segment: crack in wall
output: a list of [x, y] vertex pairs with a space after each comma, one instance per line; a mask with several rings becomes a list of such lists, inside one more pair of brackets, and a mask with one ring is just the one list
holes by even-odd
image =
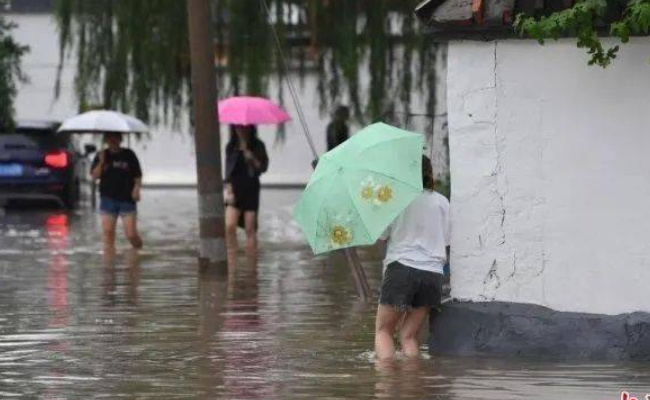
[[[483, 291], [484, 295], [481, 297], [485, 298], [483, 299], [492, 300], [496, 299], [494, 293], [498, 290], [501, 285], [501, 279], [498, 274], [497, 269], [498, 271], [498, 264], [496, 259], [494, 259], [492, 265], [490, 269], [486, 275], [483, 281]], [[488, 290], [488, 286], [491, 282], [494, 287], [491, 289], [492, 297], [487, 295]]]
[[513, 263], [513, 269], [506, 279], [506, 281], [508, 281], [510, 280], [516, 275], [517, 271], [517, 256], [515, 251], [513, 254], [513, 260], [512, 265]]
[[[500, 137], [498, 124], [499, 108], [498, 94], [496, 92], [498, 85], [498, 42], [494, 42], [494, 57], [493, 74], [495, 93], [494, 98], [493, 129], [494, 141], [495, 159], [496, 163], [493, 171], [490, 175], [494, 180], [494, 193], [499, 202], [501, 219], [500, 223], [501, 235], [501, 240], [499, 246], [505, 246], [507, 242], [506, 229], [507, 216], [506, 205], [507, 180], [505, 176], [503, 149], [505, 144], [504, 139]], [[497, 291], [503, 284], [496, 271], [496, 259], [488, 273], [488, 277], [492, 275], [498, 278], [497, 284], [492, 289], [492, 293], [495, 298]], [[506, 188], [501, 192], [499, 182], [502, 178]], [[487, 291], [487, 282], [484, 281], [484, 291]], [[510, 275], [505, 281], [509, 281], [515, 275]], [[516, 267], [512, 270], [516, 273]]]

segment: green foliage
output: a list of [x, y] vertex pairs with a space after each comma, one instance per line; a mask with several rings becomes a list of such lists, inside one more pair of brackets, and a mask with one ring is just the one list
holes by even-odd
[[[341, 0], [319, 1], [289, 0], [267, 0], [291, 73], [303, 85], [306, 77], [316, 75], [318, 83], [318, 103], [322, 114], [328, 114], [338, 103], [349, 102], [357, 121], [364, 123], [378, 119], [399, 109], [409, 111], [412, 91], [420, 92], [429, 104], [434, 104], [436, 77], [432, 74], [434, 59], [433, 45], [415, 21], [411, 12], [419, 0], [406, 0], [399, 2], [371, 0]], [[61, 39], [61, 63], [71, 51], [76, 51], [76, 93], [81, 107], [94, 104], [133, 113], [146, 120], [157, 120], [156, 110], [164, 109], [161, 119], [178, 120], [187, 104], [189, 85], [189, 65], [185, 0], [152, 0], [144, 1], [122, 0], [57, 0], [57, 15]], [[271, 80], [281, 81], [285, 73], [267, 16], [260, 0], [222, 0], [214, 2], [217, 70], [221, 97], [236, 94], [264, 95], [287, 101], [287, 90], [284, 84], [278, 86], [277, 93], [269, 93]], [[371, 83], [367, 91], [362, 89], [359, 67], [366, 67]], [[404, 27], [405, 37], [395, 37], [388, 28], [391, 21]], [[395, 68], [407, 65], [412, 60], [418, 60], [414, 78], [410, 68]], [[286, 16], [299, 15], [297, 23]], [[403, 43], [403, 50], [395, 50]]]
[[[598, 32], [598, 22], [601, 21], [610, 4], [605, 0], [581, 0], [570, 8], [538, 19], [519, 14], [515, 22], [515, 30], [521, 35], [537, 39], [542, 45], [546, 39], [557, 39], [567, 36], [576, 37], [578, 47], [586, 49], [591, 56], [589, 65], [597, 65], [605, 68], [615, 59], [619, 50], [619, 46], [605, 48], [600, 40]], [[647, 35], [650, 30], [650, 0], [636, 0], [628, 3], [623, 12], [621, 20], [611, 23], [609, 32], [611, 36], [620, 38], [623, 43], [628, 43], [630, 35]], [[618, 2], [612, 4], [617, 6]]]
[[14, 116], [15, 111], [13, 105], [15, 97], [17, 93], [17, 83], [26, 80], [25, 76], [22, 72], [20, 64], [22, 55], [28, 51], [28, 47], [19, 44], [15, 42], [11, 35], [11, 31], [17, 26], [13, 23], [6, 21], [2, 15], [0, 15], [0, 130], [11, 130], [15, 127]]
[[630, 3], [626, 9], [621, 20], [616, 22], [611, 25], [611, 34], [620, 38], [623, 43], [628, 43], [630, 35], [647, 35], [650, 31], [650, 1], [646, 0], [637, 0]]

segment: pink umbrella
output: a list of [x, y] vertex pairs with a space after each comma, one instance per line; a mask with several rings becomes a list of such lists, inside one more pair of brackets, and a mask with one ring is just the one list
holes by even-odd
[[218, 114], [220, 122], [236, 125], [250, 125], [273, 124], [279, 124], [290, 120], [289, 115], [279, 106], [266, 98], [256, 97], [239, 96], [233, 97], [223, 100], [218, 103]]

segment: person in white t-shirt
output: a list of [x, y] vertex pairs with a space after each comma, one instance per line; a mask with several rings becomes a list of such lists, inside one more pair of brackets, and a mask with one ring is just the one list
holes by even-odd
[[376, 322], [375, 349], [377, 358], [381, 360], [394, 358], [396, 350], [393, 338], [398, 324], [401, 320], [400, 340], [405, 356], [419, 356], [419, 332], [431, 309], [440, 307], [442, 294], [443, 269], [448, 257], [448, 249], [450, 242], [449, 201], [442, 195], [434, 191], [434, 179], [430, 160], [423, 155], [422, 166], [423, 181], [425, 190], [391, 225], [379, 240], [388, 240], [386, 256], [384, 262], [385, 270], [381, 287]]

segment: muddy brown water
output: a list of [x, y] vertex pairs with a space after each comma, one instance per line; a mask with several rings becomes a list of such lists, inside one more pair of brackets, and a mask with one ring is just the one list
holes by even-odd
[[[196, 265], [197, 214], [195, 194], [190, 190], [146, 190], [140, 210], [141, 227], [147, 247], [138, 254], [130, 252], [122, 239], [115, 260], [102, 257], [98, 217], [86, 205], [71, 214], [54, 209], [10, 209], [0, 214], [0, 397], [34, 399], [147, 398], [166, 399], [360, 399], [364, 398], [461, 399], [619, 399], [622, 388], [640, 397], [650, 392], [650, 364], [547, 363], [519, 360], [447, 358], [431, 356], [376, 365], [372, 357], [375, 303], [365, 304], [356, 301], [344, 266], [339, 261], [312, 257], [290, 215], [299, 192], [265, 190], [260, 234], [262, 250], [256, 263], [242, 255], [229, 278], [198, 275]], [[378, 286], [381, 266], [372, 250], [362, 254], [372, 287]]]

